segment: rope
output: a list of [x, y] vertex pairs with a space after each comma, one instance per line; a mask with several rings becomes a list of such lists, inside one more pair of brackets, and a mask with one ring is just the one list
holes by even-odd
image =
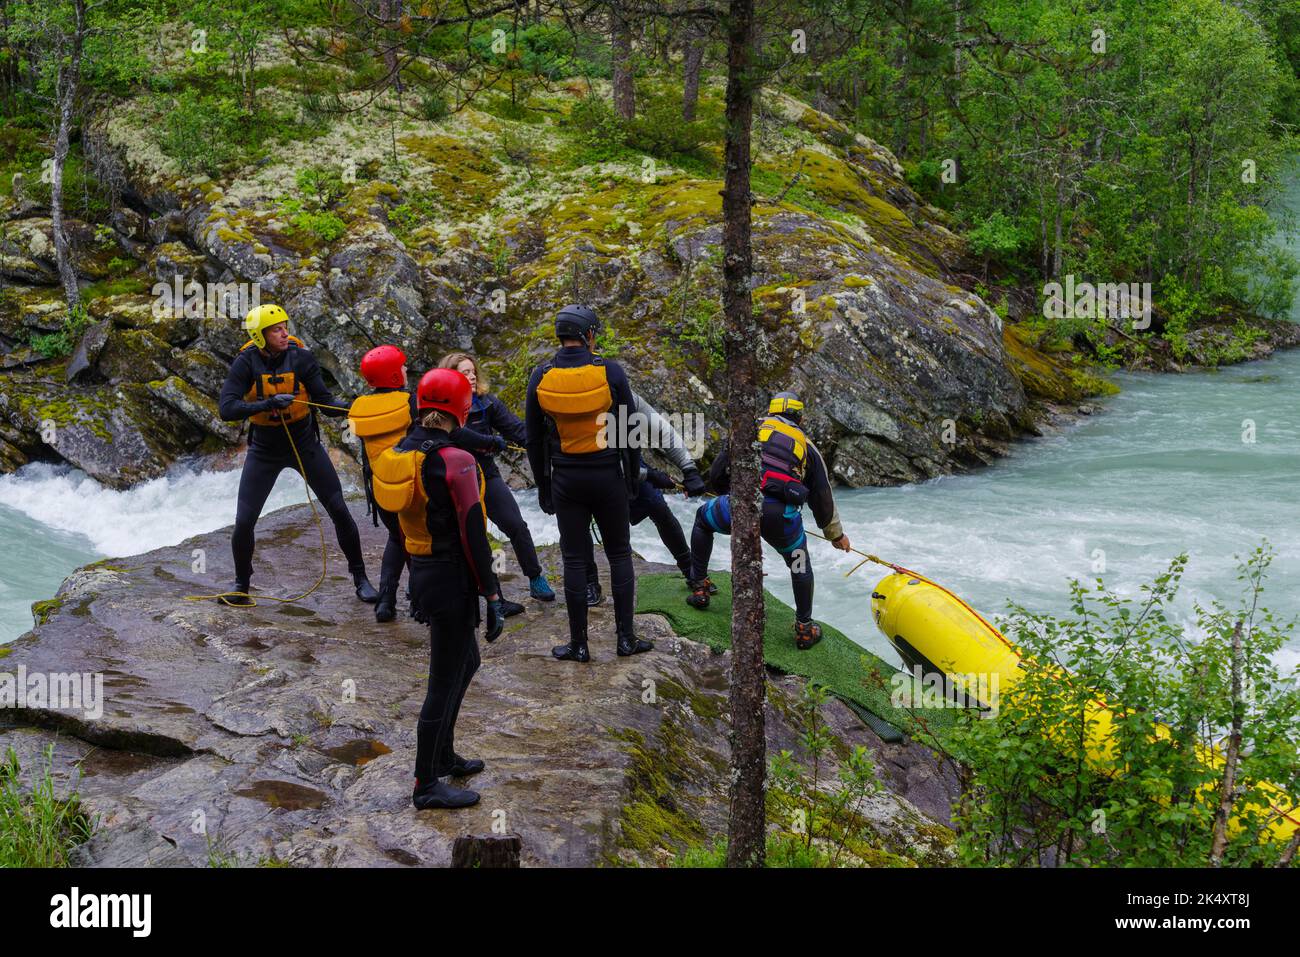
[[[1011, 642], [995, 627], [964, 600], [947, 588], [924, 575], [911, 569], [885, 560], [876, 555], [864, 552], [851, 546], [848, 550], [862, 557], [862, 561], [853, 566], [843, 577], [848, 577], [869, 562], [888, 568], [894, 572], [918, 579], [942, 591], [954, 600], [978, 620], [986, 629], [1011, 650], [1019, 653]], [[833, 544], [833, 540], [817, 532], [805, 528], [805, 533]], [[706, 492], [702, 497], [717, 497], [716, 493]], [[678, 483], [676, 488], [685, 492], [685, 487]]]
[[[314, 592], [323, 582], [327, 573], [327, 548], [322, 524], [305, 475], [305, 469], [287, 422], [282, 419], [280, 424], [283, 426], [303, 480], [308, 503], [320, 537], [322, 567], [318, 580], [303, 594], [293, 598], [282, 598], [271, 596], [262, 596], [263, 600], [286, 604], [300, 602]], [[232, 591], [215, 594], [183, 596], [185, 601], [218, 600], [228, 597], [244, 597], [250, 600], [249, 605], [233, 605], [229, 607], [252, 607], [257, 605], [257, 599], [246, 592]]]

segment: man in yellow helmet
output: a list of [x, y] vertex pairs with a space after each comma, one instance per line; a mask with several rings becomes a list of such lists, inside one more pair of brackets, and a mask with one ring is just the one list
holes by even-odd
[[374, 603], [380, 597], [367, 578], [357, 525], [349, 512], [337, 474], [322, 443], [311, 402], [330, 407], [323, 410], [328, 416], [346, 416], [349, 403], [336, 398], [325, 385], [317, 360], [302, 342], [287, 331], [288, 315], [279, 305], [261, 304], [250, 311], [243, 326], [250, 337], [232, 363], [219, 398], [219, 412], [224, 421], [251, 420], [248, 449], [241, 476], [232, 545], [236, 578], [233, 594], [222, 600], [231, 605], [251, 605], [248, 593], [251, 582], [255, 524], [280, 472], [285, 468], [297, 469], [300, 457], [304, 478], [334, 523], [338, 542], [346, 557], [359, 600]]
[[[793, 392], [780, 392], [770, 400], [768, 414], [759, 423], [762, 501], [759, 532], [764, 540], [778, 550], [790, 570], [796, 608], [795, 641], [798, 650], [811, 649], [821, 638], [821, 628], [812, 618], [814, 579], [802, 518], [802, 506], [807, 502], [819, 527], [835, 547], [848, 552], [851, 546], [837, 512], [824, 458], [800, 426], [804, 404]], [[729, 454], [725, 448], [716, 458], [709, 475], [711, 487], [721, 494], [698, 508], [691, 539], [692, 573], [687, 583], [693, 592], [685, 601], [701, 611], [708, 607], [713, 585], [706, 576], [715, 533], [730, 535]]]

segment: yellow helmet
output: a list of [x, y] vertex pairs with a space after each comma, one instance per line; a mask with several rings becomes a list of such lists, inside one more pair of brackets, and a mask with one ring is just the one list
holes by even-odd
[[804, 404], [793, 392], [779, 392], [769, 401], [768, 413], [792, 416], [797, 419], [804, 409]]
[[244, 328], [250, 338], [258, 348], [264, 349], [266, 345], [264, 334], [265, 329], [276, 324], [289, 322], [289, 317], [282, 307], [272, 304], [262, 304], [250, 310], [244, 322]]

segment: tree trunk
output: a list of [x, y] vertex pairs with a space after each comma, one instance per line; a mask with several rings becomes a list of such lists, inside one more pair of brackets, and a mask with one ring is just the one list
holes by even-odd
[[705, 51], [705, 34], [695, 24], [691, 24], [687, 30], [683, 69], [683, 106], [682, 113], [684, 121], [689, 122], [694, 121], [697, 107], [702, 65]]
[[80, 305], [80, 296], [75, 272], [71, 264], [70, 247], [64, 227], [63, 204], [63, 172], [69, 148], [74, 105], [79, 83], [79, 75], [85, 31], [85, 0], [74, 0], [76, 19], [75, 31], [71, 39], [71, 56], [66, 66], [60, 66], [56, 83], [58, 122], [53, 160], [51, 170], [51, 218], [53, 238], [60, 281], [70, 313]]
[[613, 11], [611, 24], [613, 105], [616, 112], [624, 121], [631, 121], [635, 115], [635, 93], [631, 61], [632, 55], [632, 34], [630, 22], [619, 11]]
[[756, 344], [759, 332], [752, 311], [751, 181], [751, 134], [757, 83], [754, 62], [754, 0], [730, 0], [726, 23], [728, 42], [728, 79], [726, 97], [725, 180], [722, 207], [724, 222], [723, 298], [727, 376], [727, 410], [731, 438], [732, 586], [732, 670], [730, 691], [732, 772], [728, 865], [734, 867], [762, 867], [765, 859], [765, 675], [763, 655], [764, 616], [761, 541], [759, 535], [759, 464], [756, 428], [758, 412]]
[[1221, 867], [1228, 840], [1228, 824], [1238, 795], [1236, 778], [1240, 753], [1244, 715], [1241, 672], [1242, 654], [1242, 622], [1237, 621], [1232, 637], [1231, 686], [1232, 719], [1220, 791], [1220, 803], [1215, 815], [1209, 863], [1211, 867]]
[[396, 31], [399, 21], [403, 14], [403, 0], [380, 0], [379, 13], [384, 25], [382, 57], [385, 69], [384, 86], [396, 86], [399, 92], [401, 91], [400, 82], [397, 77], [398, 69], [398, 61], [396, 47], [398, 41]]

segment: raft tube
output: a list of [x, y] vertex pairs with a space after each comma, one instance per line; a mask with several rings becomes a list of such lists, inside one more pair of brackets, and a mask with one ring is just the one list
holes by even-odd
[[[872, 596], [872, 618], [910, 671], [918, 666], [924, 675], [943, 674], [954, 689], [960, 689], [972, 703], [987, 706], [979, 697], [995, 686], [1001, 695], [1012, 691], [1027, 665], [1013, 644], [974, 609], [943, 587], [915, 573], [904, 571], [885, 576], [876, 586]], [[1104, 701], [1094, 701], [1088, 706], [1086, 747], [1091, 764], [1103, 772], [1115, 765], [1113, 721], [1117, 709]], [[1281, 789], [1267, 782], [1260, 784], [1274, 813], [1268, 825], [1268, 839], [1288, 842], [1300, 827], [1300, 806]], [[1225, 757], [1219, 749], [1197, 744], [1198, 755], [1207, 767], [1222, 769]], [[1169, 728], [1160, 725], [1157, 735], [1169, 737]]]

